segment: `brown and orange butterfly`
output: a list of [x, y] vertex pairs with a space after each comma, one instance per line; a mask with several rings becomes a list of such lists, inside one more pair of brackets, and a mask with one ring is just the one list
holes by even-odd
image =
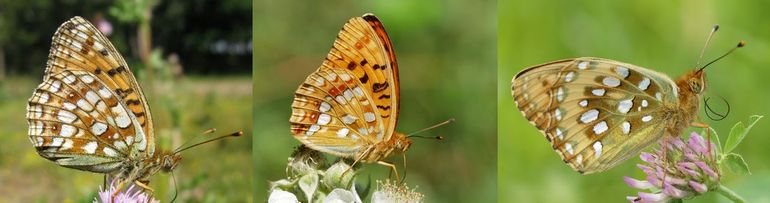
[[[678, 136], [687, 127], [709, 127], [705, 124], [697, 121], [697, 113], [702, 95], [706, 87], [704, 68], [715, 61], [693, 70], [674, 80], [661, 73], [634, 65], [602, 58], [584, 57], [556, 61], [528, 68], [518, 73], [512, 80], [512, 95], [517, 106], [522, 113], [546, 138], [565, 163], [581, 174], [587, 174], [605, 171], [634, 155], [664, 136]], [[718, 59], [745, 45], [741, 41], [737, 46]], [[707, 43], [718, 27], [716, 25]]]
[[372, 14], [366, 14], [361, 17], [352, 18], [344, 26], [338, 35], [329, 54], [318, 69], [306, 78], [296, 91], [290, 119], [291, 131], [296, 139], [312, 149], [343, 157], [353, 158], [356, 162], [377, 163], [388, 166], [394, 171], [396, 166], [382, 160], [396, 153], [404, 153], [412, 143], [409, 137], [395, 131], [399, 110], [399, 84], [397, 63], [391, 42], [381, 22]]
[[[61, 25], [53, 35], [50, 52], [42, 83], [35, 90], [27, 105], [28, 132], [29, 138], [39, 155], [64, 167], [105, 174], [119, 183], [117, 192], [123, 185], [134, 183], [146, 189], [151, 190], [147, 184], [150, 176], [160, 171], [170, 172], [177, 166], [181, 158], [179, 152], [188, 148], [172, 151], [157, 151], [151, 113], [143, 93], [125, 61], [106, 37], [90, 23], [81, 17], [73, 17]], [[240, 132], [231, 135], [239, 136]]]

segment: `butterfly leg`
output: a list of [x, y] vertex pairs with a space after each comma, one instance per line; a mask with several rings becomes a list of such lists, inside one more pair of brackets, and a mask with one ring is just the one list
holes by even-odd
[[[711, 129], [709, 125], [705, 123], [695, 121], [690, 124], [693, 127], [702, 128], [706, 130], [707, 141], [707, 148], [709, 153], [711, 153], [712, 148], [711, 147], [711, 138], [710, 134]], [[712, 162], [715, 156], [711, 156]]]
[[153, 190], [150, 186], [146, 185], [150, 182], [145, 183], [141, 181], [138, 180], [134, 182], [136, 185], [146, 190], [152, 192], [150, 193], [154, 193], [154, 188]]
[[[401, 180], [400, 176], [397, 171], [395, 164], [390, 163], [385, 161], [378, 161], [377, 163], [381, 165], [386, 166], [390, 168], [390, 173], [394, 173], [396, 174], [396, 178], [397, 180]], [[389, 176], [390, 178], [390, 175]]]

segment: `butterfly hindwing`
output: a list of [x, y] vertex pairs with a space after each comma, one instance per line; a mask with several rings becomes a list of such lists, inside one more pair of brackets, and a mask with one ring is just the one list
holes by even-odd
[[38, 153], [43, 157], [55, 162], [59, 165], [93, 172], [108, 173], [117, 170], [136, 148], [146, 147], [147, 143], [136, 119], [124, 104], [120, 103], [115, 93], [104, 86], [93, 74], [83, 71], [75, 71], [64, 70], [48, 76], [44, 81], [35, 91], [29, 102], [27, 117], [29, 124], [29, 130], [28, 134]]
[[79, 71], [85, 71], [90, 73], [109, 89], [119, 96], [118, 100], [125, 105], [136, 118], [146, 136], [148, 146], [146, 156], [152, 156], [155, 149], [154, 133], [151, 114], [148, 105], [141, 89], [122, 56], [102, 33], [88, 21], [80, 17], [74, 17], [60, 26], [52, 38], [52, 44], [45, 73], [46, 77], [66, 70]]
[[529, 68], [516, 75], [513, 80], [512, 92], [515, 102], [526, 118], [544, 134], [556, 152], [574, 169], [582, 173], [592, 173], [607, 170], [640, 151], [663, 135], [669, 118], [663, 107], [677, 103], [677, 90], [673, 81], [664, 75], [653, 71], [632, 65], [610, 60], [597, 58], [578, 58], [557, 61]]
[[292, 116], [290, 120], [294, 136], [308, 146], [317, 150], [341, 156], [353, 156], [364, 147], [389, 139], [395, 129], [398, 112], [398, 88], [397, 65], [390, 41], [379, 20], [371, 14], [349, 20], [343, 27], [331, 50], [319, 69], [312, 73], [298, 89], [292, 107]]

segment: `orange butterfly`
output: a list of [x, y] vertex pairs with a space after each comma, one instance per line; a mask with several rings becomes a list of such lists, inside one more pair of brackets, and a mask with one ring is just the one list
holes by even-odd
[[309, 75], [296, 91], [292, 106], [291, 131], [296, 139], [312, 149], [343, 157], [354, 158], [355, 162], [376, 163], [390, 167], [392, 171], [396, 170], [395, 165], [382, 160], [392, 155], [405, 152], [412, 143], [408, 136], [395, 131], [399, 107], [399, 85], [397, 64], [391, 42], [381, 22], [372, 14], [366, 14], [361, 17], [352, 18], [342, 28], [330, 52], [318, 70]]

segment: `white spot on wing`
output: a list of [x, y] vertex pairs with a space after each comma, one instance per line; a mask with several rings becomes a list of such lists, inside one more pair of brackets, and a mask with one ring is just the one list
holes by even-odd
[[588, 101], [584, 99], [585, 100], [581, 100], [578, 104], [582, 107], [586, 107], [588, 105]]
[[556, 131], [556, 137], [557, 137], [561, 140], [565, 139], [564, 138], [563, 135], [563, 131], [559, 128], [557, 127], [555, 131]]
[[565, 149], [570, 155], [574, 153], [572, 146], [573, 145], [569, 143], [565, 143], [564, 145]]
[[593, 91], [592, 89], [592, 94], [596, 96], [604, 96], [604, 95], [606, 91], [605, 89], [594, 89]]
[[[557, 101], [562, 102], [564, 99], [564, 87], [559, 87], [557, 90], [556, 97]], [[526, 101], [529, 98], [525, 98]], [[524, 95], [527, 96], [527, 94]]]
[[70, 75], [66, 76], [64, 79], [63, 77], [63, 81], [67, 84], [73, 84], [71, 83], [75, 82], [76, 77], [73, 75]]
[[110, 92], [106, 87], [102, 86], [98, 91], [99, 95], [103, 98], [109, 98], [111, 97], [111, 93]]
[[345, 105], [346, 103], [346, 99], [341, 95], [339, 95], [335, 97], [335, 100], [341, 105]]
[[338, 137], [343, 138], [347, 136], [350, 131], [348, 128], [343, 128], [339, 130], [336, 133]]
[[125, 128], [129, 126], [131, 121], [126, 111], [120, 106], [116, 106], [111, 108], [112, 112], [116, 114], [115, 118], [114, 119], [117, 126], [121, 128]]
[[626, 121], [622, 122], [622, 126], [621, 124], [623, 134], [629, 134], [631, 127], [630, 122]]
[[581, 61], [578, 65], [578, 68], [582, 70], [587, 69], [588, 67], [588, 62], [584, 61], [582, 63]]
[[359, 97], [363, 97], [364, 96], [364, 92], [360, 87], [356, 87], [352, 90], [354, 90], [355, 95]]
[[93, 82], [94, 80], [94, 78], [89, 75], [83, 75], [82, 77], [81, 75], [81, 80], [87, 84], [89, 84]]
[[61, 121], [66, 123], [70, 123], [74, 122], [77, 118], [74, 114], [68, 111], [64, 110], [59, 110], [57, 114], [57, 118]]
[[662, 100], [662, 94], [660, 92], [656, 92], [655, 95], [656, 99], [660, 101]]
[[59, 80], [55, 80], [55, 82], [54, 80], [49, 88], [49, 91], [55, 93], [59, 91], [61, 86], [61, 82]]
[[353, 93], [350, 89], [346, 89], [343, 93], [344, 96], [346, 100], [350, 101], [353, 97]]
[[554, 111], [554, 113], [553, 113], [555, 118], [556, 118], [557, 121], [560, 121], [562, 118], [562, 113], [560, 109], [558, 108], [557, 107]]
[[621, 66], [619, 66], [615, 68], [615, 72], [620, 76], [623, 78], [627, 78], [629, 76], [629, 72], [628, 68]]
[[326, 102], [322, 102], [319, 107], [319, 110], [322, 112], [326, 112], [330, 110], [331, 109], [331, 105], [330, 104]]
[[348, 115], [343, 116], [342, 119], [343, 123], [348, 125], [354, 123], [357, 118], [354, 116], [348, 114]]
[[44, 92], [40, 95], [38, 102], [42, 104], [43, 104], [47, 103], [50, 97], [50, 95], [48, 93]]
[[85, 95], [87, 100], [91, 103], [96, 104], [100, 97], [96, 94], [96, 93], [92, 91], [87, 91]]
[[103, 134], [107, 129], [109, 127], [105, 124], [100, 122], [95, 122], [91, 127], [91, 131], [94, 135], [99, 136]]
[[104, 154], [111, 157], [117, 157], [118, 155], [118, 153], [114, 150], [113, 149], [108, 147], [104, 147], [103, 150]]
[[602, 81], [604, 85], [608, 86], [609, 87], [616, 87], [620, 85], [620, 80], [614, 77], [608, 76], [609, 77], [604, 77]]
[[334, 81], [336, 79], [337, 75], [336, 73], [330, 73], [324, 77], [326, 78], [326, 79], [330, 81]]
[[68, 102], [64, 102], [63, 105], [64, 108], [68, 110], [73, 110], [77, 108], [78, 107], [74, 104]]
[[50, 143], [50, 146], [55, 146], [59, 147], [63, 145], [64, 139], [60, 137], [56, 137], [52, 139], [52, 143]]
[[651, 115], [647, 115], [647, 116], [642, 117], [642, 121], [644, 122], [648, 122], [652, 120], [652, 116]]
[[574, 79], [575, 72], [572, 71], [568, 72], [565, 76], [565, 82], [572, 82]]
[[642, 90], [646, 90], [649, 86], [651, 81], [650, 80], [650, 79], [645, 77], [638, 85], [638, 88]]
[[594, 134], [599, 135], [607, 131], [608, 127], [606, 121], [602, 121], [598, 123], [593, 127]]
[[368, 112], [364, 113], [364, 120], [367, 122], [371, 122], [375, 121], [375, 115], [371, 112]]
[[84, 99], [80, 99], [76, 102], [77, 106], [86, 111], [91, 111], [93, 110], [93, 106], [89, 103], [84, 100]]
[[618, 110], [619, 112], [624, 114], [628, 113], [633, 106], [633, 98], [630, 99], [624, 100], [623, 100], [618, 103]]
[[597, 109], [590, 109], [582, 114], [580, 118], [581, 122], [586, 123], [592, 122], [598, 118], [599, 112]]
[[597, 158], [601, 156], [602, 151], [602, 147], [603, 147], [600, 141], [598, 141], [594, 143], [593, 146], [595, 153], [595, 157]]
[[90, 141], [85, 145], [81, 148], [87, 153], [90, 154], [94, 154], [98, 145], [97, 145], [96, 141]]
[[327, 114], [321, 114], [318, 119], [317, 122], [318, 125], [325, 125], [329, 124], [331, 120], [331, 116]]

